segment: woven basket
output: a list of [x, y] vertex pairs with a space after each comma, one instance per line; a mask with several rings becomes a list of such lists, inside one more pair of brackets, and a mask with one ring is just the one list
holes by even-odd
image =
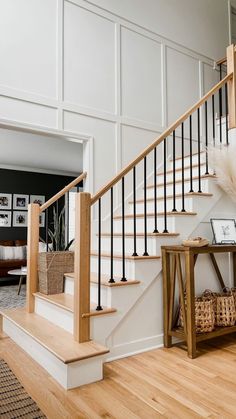
[[216, 325], [222, 327], [229, 326], [233, 326], [235, 323], [236, 318], [235, 303], [234, 296], [231, 290], [230, 290], [219, 296], [217, 296], [216, 301], [216, 311], [215, 315], [216, 319]]
[[39, 253], [38, 264], [39, 288], [39, 292], [49, 295], [50, 294], [57, 294], [63, 292], [64, 280], [64, 274], [67, 273], [74, 272], [74, 252], [66, 251], [60, 251], [56, 252], [45, 252]]
[[225, 288], [221, 294], [213, 292], [209, 290], [205, 290], [202, 297], [206, 300], [212, 300], [213, 302], [215, 317], [215, 325], [220, 327], [231, 326], [235, 325], [236, 317], [236, 290]]
[[[210, 300], [206, 300], [201, 297], [196, 297], [195, 300], [195, 323], [196, 333], [206, 333], [210, 332], [214, 330], [215, 322], [214, 305], [213, 300], [209, 299]], [[183, 319], [182, 306], [180, 309], [180, 326], [183, 327]], [[185, 299], [185, 307], [186, 305], [186, 297]]]

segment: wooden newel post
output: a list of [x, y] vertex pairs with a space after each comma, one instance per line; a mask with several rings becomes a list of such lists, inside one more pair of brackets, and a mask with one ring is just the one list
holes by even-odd
[[40, 208], [38, 204], [29, 204], [28, 209], [28, 220], [27, 243], [27, 293], [26, 310], [30, 313], [34, 312], [34, 298], [33, 293], [37, 292], [38, 288], [38, 261], [39, 239], [39, 222]]
[[90, 340], [90, 317], [82, 317], [83, 314], [90, 312], [90, 242], [91, 220], [91, 194], [83, 192], [81, 193], [77, 193], [76, 202], [76, 209], [75, 214], [76, 218], [75, 227], [75, 265], [74, 288], [74, 339], [80, 343], [85, 342]]
[[228, 82], [228, 101], [229, 123], [229, 129], [231, 129], [236, 128], [236, 55], [234, 46], [232, 43], [227, 49], [227, 74], [229, 74], [233, 73], [233, 75], [232, 79]]

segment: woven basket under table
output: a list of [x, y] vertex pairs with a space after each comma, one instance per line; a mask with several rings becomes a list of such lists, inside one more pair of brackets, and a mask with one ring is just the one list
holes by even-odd
[[216, 293], [209, 290], [204, 291], [202, 298], [208, 301], [212, 299], [213, 303], [215, 316], [215, 325], [219, 327], [234, 326], [236, 319], [236, 310], [235, 312], [236, 304], [236, 294], [234, 289], [230, 290], [226, 288], [223, 293]]
[[39, 289], [39, 292], [49, 295], [50, 294], [57, 294], [63, 292], [64, 278], [64, 274], [67, 273], [74, 272], [74, 252], [66, 251], [57, 251], [53, 252], [45, 252], [39, 253], [38, 262]]
[[[206, 300], [201, 297], [197, 297], [196, 299], [195, 297], [195, 325], [196, 333], [206, 333], [210, 332], [214, 330], [215, 322], [215, 318], [213, 302], [212, 300]], [[180, 326], [183, 327], [183, 319], [182, 306], [180, 309]], [[185, 307], [186, 305], [186, 298], [185, 300]]]

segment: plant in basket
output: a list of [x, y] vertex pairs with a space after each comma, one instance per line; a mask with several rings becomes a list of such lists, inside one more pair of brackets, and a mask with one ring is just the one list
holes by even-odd
[[51, 240], [51, 244], [48, 252], [39, 253], [38, 264], [39, 286], [39, 292], [46, 294], [57, 294], [63, 292], [64, 274], [74, 271], [74, 252], [69, 251], [70, 245], [72, 244], [73, 240], [66, 244], [65, 235], [65, 208], [64, 206], [58, 215], [54, 207], [53, 210], [53, 219], [51, 228], [48, 229], [48, 234]]

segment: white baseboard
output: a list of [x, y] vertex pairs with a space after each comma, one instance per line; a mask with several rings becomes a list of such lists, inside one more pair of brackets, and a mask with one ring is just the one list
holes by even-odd
[[106, 362], [110, 362], [119, 359], [127, 357], [138, 354], [140, 353], [149, 351], [163, 347], [163, 333], [158, 335], [126, 343], [118, 345], [112, 346], [108, 345], [110, 350], [110, 352], [106, 358]]

